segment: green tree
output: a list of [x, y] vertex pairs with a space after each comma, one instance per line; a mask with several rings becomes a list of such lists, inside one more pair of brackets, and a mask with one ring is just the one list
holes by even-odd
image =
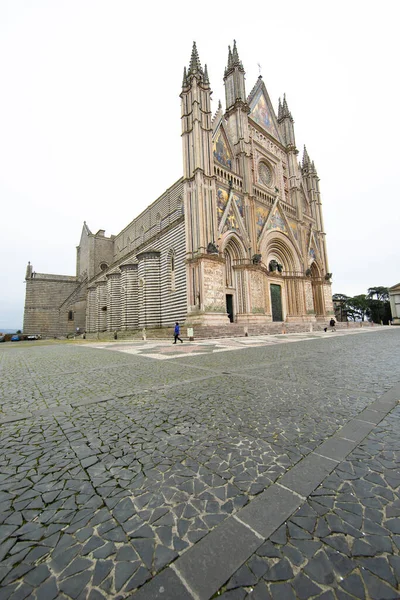
[[366, 317], [370, 317], [370, 308], [369, 301], [366, 294], [361, 294], [348, 299], [347, 304], [347, 314], [354, 322], [359, 320], [364, 321]]
[[333, 304], [335, 312], [336, 319], [340, 322], [341, 321], [348, 321], [347, 315], [348, 303], [349, 297], [344, 294], [338, 293], [332, 295]]
[[387, 287], [381, 286], [376, 286], [368, 289], [368, 293], [367, 297], [369, 302], [370, 308], [370, 317], [373, 322], [378, 323], [382, 323], [387, 324], [392, 319], [389, 298], [389, 292]]

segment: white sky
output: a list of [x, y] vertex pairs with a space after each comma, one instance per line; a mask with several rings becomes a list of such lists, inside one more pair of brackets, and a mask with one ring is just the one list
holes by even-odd
[[26, 265], [29, 259], [37, 272], [75, 275], [75, 251], [85, 219], [92, 232], [106, 228], [106, 235], [116, 234], [182, 175], [180, 97], [183, 68], [189, 64], [193, 39], [197, 42], [201, 64], [207, 63], [216, 111], [219, 98], [224, 105], [223, 75], [229, 48], [235, 38], [246, 73], [247, 95], [259, 76], [258, 62], [275, 111], [284, 91], [295, 122], [296, 143], [301, 156], [304, 143], [320, 177], [330, 270], [333, 274], [333, 292], [357, 295], [376, 285], [392, 286], [400, 281], [400, 216], [398, 183], [400, 127], [399, 58], [398, 27], [400, 12], [399, 0], [338, 0], [334, 1], [288, 0], [281, 2], [255, 1], [247, 5], [241, 1], [221, 2], [160, 1], [143, 3], [131, 0], [0, 0], [0, 253], [0, 328], [22, 327]]

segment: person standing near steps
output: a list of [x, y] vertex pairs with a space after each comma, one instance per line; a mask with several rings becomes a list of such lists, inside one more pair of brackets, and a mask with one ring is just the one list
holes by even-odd
[[179, 323], [177, 322], [176, 321], [174, 332], [174, 342], [173, 342], [175, 345], [178, 339], [182, 344], [183, 342], [183, 340], [179, 337], [180, 331]]

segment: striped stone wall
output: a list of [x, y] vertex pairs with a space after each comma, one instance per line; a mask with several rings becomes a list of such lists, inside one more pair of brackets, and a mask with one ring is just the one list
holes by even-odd
[[[173, 325], [176, 320], [184, 322], [187, 309], [186, 288], [185, 241], [184, 219], [180, 216], [175, 225], [171, 225], [158, 235], [150, 239], [148, 244], [143, 244], [137, 254], [131, 253], [130, 258], [120, 265], [111, 265], [112, 272], [106, 274], [107, 284], [104, 283], [104, 273], [99, 281], [93, 281], [89, 287], [87, 307], [87, 319], [88, 327], [93, 327], [95, 320], [97, 324], [97, 331], [105, 331], [126, 330], [147, 327], [163, 327]], [[96, 303], [91, 288], [94, 284], [97, 288]], [[107, 306], [105, 326], [103, 307]], [[97, 312], [97, 322], [93, 316], [93, 312]]]
[[128, 330], [137, 329], [139, 326], [139, 315], [138, 292], [138, 264], [131, 263], [120, 266], [121, 274], [121, 330]]
[[119, 330], [121, 326], [121, 271], [108, 274], [106, 278], [107, 282], [107, 330], [112, 331]]
[[168, 189], [115, 237], [114, 244], [114, 263], [118, 261], [148, 242], [168, 228], [183, 215], [183, 185], [182, 180], [180, 180]]

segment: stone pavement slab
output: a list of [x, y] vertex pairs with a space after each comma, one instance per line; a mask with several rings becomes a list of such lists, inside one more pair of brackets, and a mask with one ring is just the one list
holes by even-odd
[[[357, 335], [322, 336], [291, 343], [248, 343], [227, 352], [209, 342], [207, 351], [198, 355], [181, 354], [167, 360], [80, 345], [59, 345], [0, 349], [0, 517], [0, 598], [46, 598], [209, 597], [217, 593], [230, 597], [301, 597], [317, 588], [342, 598], [360, 585], [389, 594], [381, 581], [392, 591], [398, 563], [398, 459], [396, 426], [400, 367], [397, 360], [400, 330], [390, 329]], [[381, 559], [350, 570], [346, 583], [337, 593], [330, 565], [337, 550], [349, 560]], [[300, 573], [300, 556], [307, 556], [317, 547], [325, 552]], [[365, 536], [358, 535], [361, 513]], [[321, 572], [333, 581], [320, 583]], [[371, 548], [382, 548], [373, 556]], [[289, 534], [295, 542], [287, 544]]]

